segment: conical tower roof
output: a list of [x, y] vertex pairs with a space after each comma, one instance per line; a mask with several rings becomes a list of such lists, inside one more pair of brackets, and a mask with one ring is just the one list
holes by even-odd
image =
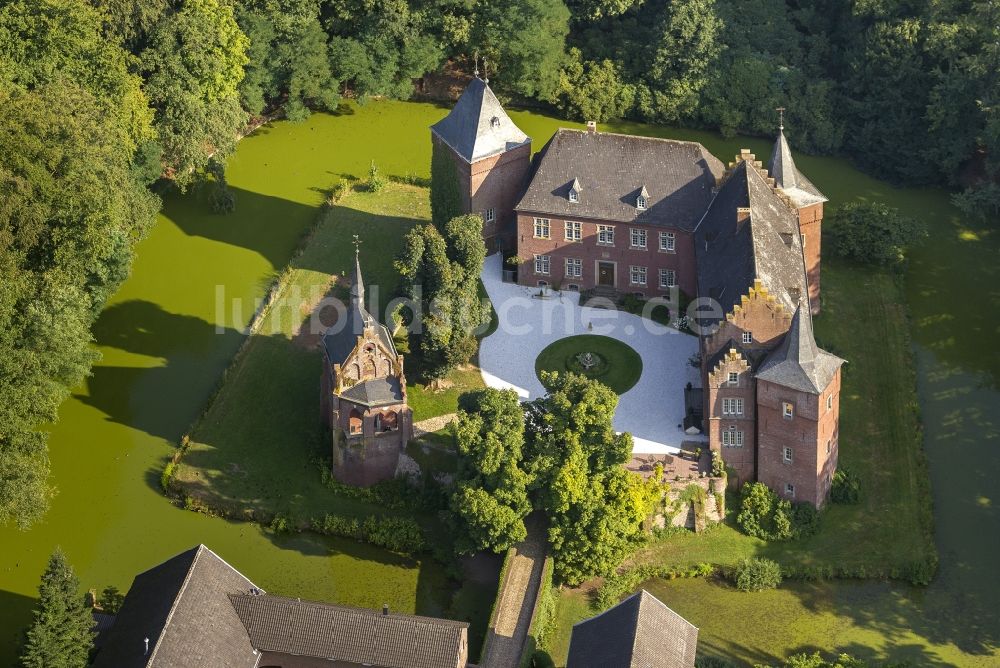
[[772, 153], [768, 169], [769, 175], [775, 179], [775, 186], [783, 191], [792, 201], [796, 207], [802, 207], [829, 200], [796, 168], [788, 142], [781, 125]]
[[356, 247], [354, 267], [352, 271], [350, 292], [351, 296], [352, 304], [357, 303], [363, 306], [365, 295], [364, 284], [360, 266], [359, 253], [359, 249]]
[[513, 123], [486, 82], [477, 76], [471, 80], [451, 111], [446, 117], [431, 127], [431, 131], [469, 163], [530, 143], [530, 138]]
[[790, 388], [814, 394], [820, 394], [827, 387], [844, 360], [821, 349], [816, 344], [813, 332], [810, 311], [805, 301], [800, 303], [793, 317], [790, 328], [779, 347], [768, 355], [757, 374], [757, 377]]
[[380, 323], [365, 309], [365, 288], [359, 260], [359, 248], [355, 248], [355, 262], [351, 274], [350, 301], [344, 313], [343, 318], [327, 329], [323, 336], [323, 344], [331, 361], [341, 363], [354, 348], [358, 337], [368, 328], [375, 328], [379, 338], [394, 357], [396, 350], [391, 335], [386, 327]]

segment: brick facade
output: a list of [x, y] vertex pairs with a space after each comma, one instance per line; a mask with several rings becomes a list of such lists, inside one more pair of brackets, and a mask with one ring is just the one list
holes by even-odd
[[814, 204], [797, 209], [804, 256], [810, 303], [813, 315], [819, 313], [820, 309], [821, 232], [824, 207], [823, 202]]
[[[602, 283], [599, 279], [601, 263], [610, 271], [611, 286], [623, 293], [641, 293], [646, 297], [669, 296], [670, 288], [660, 286], [660, 269], [673, 271], [676, 286], [689, 295], [696, 294], [697, 284], [693, 235], [678, 230], [585, 218], [565, 219], [529, 212], [517, 211], [517, 247], [519, 260], [518, 283], [535, 287], [541, 280], [550, 285], [565, 288], [573, 284], [583, 291]], [[613, 227], [614, 244], [599, 243], [598, 225]], [[535, 237], [535, 218], [549, 220], [549, 238]], [[632, 266], [645, 268], [646, 284], [632, 284], [630, 270]], [[566, 223], [580, 223], [580, 241], [566, 240]], [[535, 259], [537, 255], [549, 256], [549, 274], [535, 272]], [[567, 275], [566, 259], [580, 260], [581, 277]], [[632, 245], [632, 229], [645, 231], [645, 249]], [[672, 235], [673, 250], [660, 250], [660, 232]], [[663, 243], [671, 244], [668, 237]]]
[[755, 382], [751, 368], [745, 357], [735, 350], [730, 350], [707, 375], [705, 385], [706, 411], [705, 430], [709, 438], [710, 449], [721, 453], [725, 464], [734, 471], [729, 483], [737, 486], [756, 478], [756, 409]]
[[[827, 500], [838, 461], [839, 443], [839, 428], [840, 370], [821, 395], [798, 392], [764, 380], [759, 380], [757, 389], [759, 480], [782, 496], [791, 500], [808, 502], [820, 508]], [[786, 411], [788, 406], [791, 410], [791, 418]]]

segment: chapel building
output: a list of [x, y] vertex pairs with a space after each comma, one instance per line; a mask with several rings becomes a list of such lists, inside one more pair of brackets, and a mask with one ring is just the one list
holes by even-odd
[[398, 353], [389, 330], [365, 309], [365, 289], [357, 250], [350, 291], [350, 303], [340, 319], [326, 331], [322, 339], [323, 365], [321, 380], [321, 408], [323, 420], [332, 432], [332, 475], [339, 481], [349, 485], [368, 486], [395, 476], [400, 456], [413, 434], [412, 412], [407, 403], [406, 380], [403, 367], [403, 356]]

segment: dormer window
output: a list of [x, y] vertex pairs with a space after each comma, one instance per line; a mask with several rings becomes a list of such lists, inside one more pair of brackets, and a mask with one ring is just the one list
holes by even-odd
[[499, 118], [497, 116], [493, 116], [490, 121], [492, 129], [496, 129], [500, 128], [501, 123]]
[[639, 212], [647, 209], [649, 194], [645, 186], [642, 186], [636, 197], [636, 208]]
[[574, 203], [578, 203], [580, 200], [580, 194], [582, 190], [582, 186], [578, 178], [574, 178], [574, 179], [570, 185], [568, 192], [568, 198], [569, 202]]

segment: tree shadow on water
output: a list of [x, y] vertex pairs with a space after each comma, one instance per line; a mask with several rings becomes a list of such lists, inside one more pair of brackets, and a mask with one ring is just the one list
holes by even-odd
[[131, 353], [164, 359], [163, 363], [155, 366], [125, 366], [99, 365], [94, 367], [84, 393], [74, 395], [76, 399], [103, 412], [109, 420], [169, 440], [177, 440], [203, 407], [224, 369], [244, 338], [242, 334], [228, 327], [219, 332], [214, 325], [196, 317], [169, 313], [156, 304], [139, 299], [115, 304], [105, 309], [94, 328], [95, 336], [100, 345], [112, 347]]

